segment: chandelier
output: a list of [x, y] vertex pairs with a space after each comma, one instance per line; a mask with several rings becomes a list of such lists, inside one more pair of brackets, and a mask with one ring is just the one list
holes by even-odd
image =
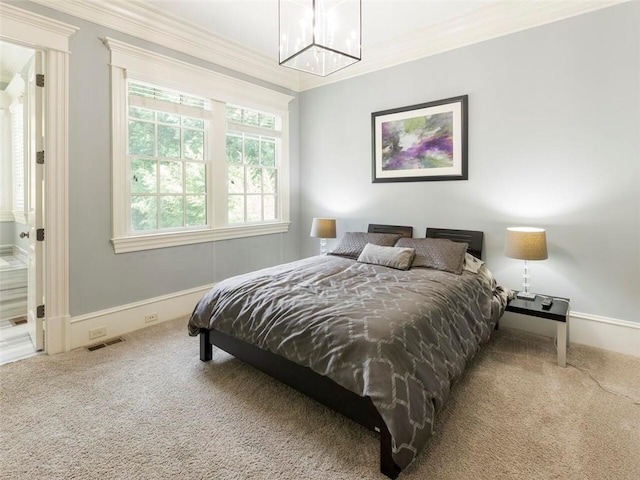
[[361, 0], [279, 0], [279, 63], [284, 66], [324, 77], [361, 60]]

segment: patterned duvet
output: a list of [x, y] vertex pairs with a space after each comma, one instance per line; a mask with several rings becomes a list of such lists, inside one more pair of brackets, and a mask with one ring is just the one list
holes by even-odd
[[220, 282], [198, 303], [189, 322], [189, 335], [197, 336], [200, 328], [213, 328], [308, 367], [358, 395], [370, 397], [392, 435], [393, 460], [402, 469], [410, 464], [431, 435], [435, 415], [447, 399], [451, 385], [462, 373], [467, 362], [488, 339], [506, 304], [507, 292], [496, 285], [490, 272], [483, 266], [477, 275], [466, 271], [459, 275], [423, 268], [401, 271], [334, 256], [318, 256], [234, 277]]

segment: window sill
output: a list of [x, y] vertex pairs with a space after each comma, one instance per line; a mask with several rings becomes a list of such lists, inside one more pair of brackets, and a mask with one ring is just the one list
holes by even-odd
[[13, 213], [10, 211], [0, 211], [0, 222], [13, 222], [15, 221]]
[[271, 234], [286, 233], [289, 228], [290, 222], [275, 223], [233, 227], [221, 227], [213, 229], [200, 230], [142, 235], [127, 237], [118, 237], [111, 240], [116, 254], [193, 244]]

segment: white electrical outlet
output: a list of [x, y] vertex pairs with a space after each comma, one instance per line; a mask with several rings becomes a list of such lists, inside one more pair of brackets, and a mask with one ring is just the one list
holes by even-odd
[[156, 313], [152, 313], [150, 314], [146, 314], [144, 320], [145, 318], [145, 323], [148, 323], [153, 322], [158, 320], [158, 314]]
[[91, 340], [97, 338], [102, 337], [107, 335], [107, 330], [106, 326], [102, 326], [88, 331], [90, 341]]

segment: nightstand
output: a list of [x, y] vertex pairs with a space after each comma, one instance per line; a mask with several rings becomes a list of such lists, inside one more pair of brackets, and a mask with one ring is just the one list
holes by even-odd
[[517, 292], [514, 292], [514, 298], [507, 303], [506, 310], [515, 313], [551, 320], [557, 322], [557, 360], [559, 366], [566, 367], [566, 350], [569, 344], [569, 332], [570, 302], [569, 298], [553, 297], [553, 303], [549, 309], [543, 309], [541, 303], [548, 296], [538, 294], [534, 300], [525, 300], [516, 298]]

